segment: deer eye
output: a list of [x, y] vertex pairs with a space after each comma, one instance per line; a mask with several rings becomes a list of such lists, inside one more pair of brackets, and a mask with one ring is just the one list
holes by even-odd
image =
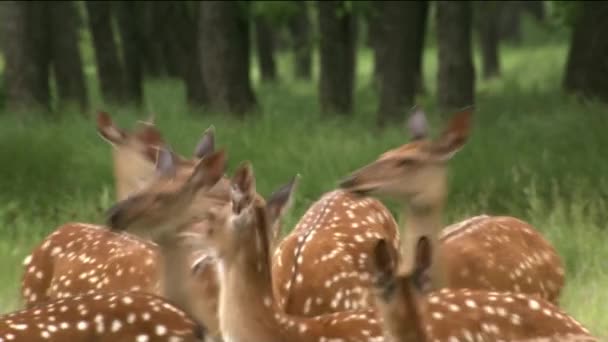
[[413, 158], [407, 157], [409, 158], [402, 158], [397, 161], [399, 166], [403, 167], [406, 166], [411, 166], [415, 164], [416, 164], [417, 160]]

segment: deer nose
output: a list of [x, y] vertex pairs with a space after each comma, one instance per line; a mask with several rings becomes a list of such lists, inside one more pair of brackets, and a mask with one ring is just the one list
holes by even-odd
[[125, 230], [127, 226], [126, 221], [127, 216], [125, 208], [128, 207], [131, 199], [126, 200], [122, 201], [115, 204], [107, 210], [105, 214], [106, 220], [105, 219], [106, 224], [111, 230], [116, 231], [121, 231]]

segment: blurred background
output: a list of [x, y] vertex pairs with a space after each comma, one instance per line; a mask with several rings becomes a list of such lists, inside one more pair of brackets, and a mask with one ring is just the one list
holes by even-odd
[[71, 221], [102, 223], [103, 213], [114, 201], [110, 146], [97, 135], [94, 118], [98, 110], [107, 111], [120, 126], [129, 129], [152, 113], [166, 140], [182, 155], [191, 156], [202, 132], [213, 123], [219, 145], [227, 148], [231, 168], [244, 159], [253, 161], [260, 193], [267, 194], [298, 172], [303, 177], [285, 229], [289, 229], [319, 195], [334, 189], [339, 179], [387, 150], [409, 141], [404, 122], [414, 104], [423, 107], [436, 134], [455, 110], [470, 105], [476, 105], [471, 140], [450, 164], [450, 190], [445, 225], [482, 213], [515, 216], [533, 224], [555, 244], [567, 265], [567, 287], [561, 305], [598, 335], [608, 337], [608, 319], [601, 304], [608, 302], [608, 240], [605, 222], [608, 218], [608, 161], [606, 157], [608, 120], [608, 1], [61, 1], [4, 1], [0, 3], [0, 293], [0, 312], [15, 308], [22, 258], [47, 234], [61, 224]]

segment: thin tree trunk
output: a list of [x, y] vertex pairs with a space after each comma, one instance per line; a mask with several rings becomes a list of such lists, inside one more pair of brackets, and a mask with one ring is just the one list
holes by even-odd
[[290, 18], [288, 25], [293, 42], [294, 56], [294, 74], [296, 78], [307, 80], [311, 79], [312, 74], [311, 70], [312, 66], [311, 56], [312, 52], [311, 32], [311, 27], [308, 10], [307, 2], [300, 0], [295, 3], [298, 8], [297, 12]]
[[499, 23], [502, 1], [478, 1], [477, 4], [478, 11], [476, 16], [478, 25], [478, 30], [482, 55], [482, 74], [485, 79], [489, 79], [500, 75], [499, 46]]
[[472, 59], [471, 29], [472, 21], [472, 7], [470, 2], [450, 1], [437, 1], [437, 35], [439, 59], [438, 82], [438, 101], [441, 109], [445, 112], [474, 104], [475, 74]]
[[402, 122], [405, 117], [407, 109], [412, 106], [416, 89], [418, 69], [420, 65], [420, 56], [421, 52], [416, 50], [421, 48], [420, 41], [420, 35], [423, 1], [373, 1], [379, 15], [376, 40], [376, 58], [380, 76], [380, 101], [377, 120], [380, 125]]
[[605, 36], [605, 32], [608, 32], [608, 1], [584, 1], [580, 3], [581, 11], [575, 23], [570, 46], [564, 81], [564, 88], [569, 92], [589, 98], [596, 98], [608, 103], [608, 41]]
[[504, 1], [500, 17], [500, 39], [510, 41], [517, 44], [521, 41], [521, 21], [522, 5], [523, 1], [513, 0], [515, 1]]
[[545, 17], [545, 10], [544, 1], [540, 0], [529, 0], [527, 1], [523, 1], [522, 3], [523, 9], [527, 11], [538, 21], [544, 21]]
[[110, 2], [106, 1], [85, 1], [90, 29], [92, 36], [97, 68], [97, 76], [100, 81], [102, 94], [105, 101], [114, 102], [124, 102], [125, 83], [124, 72], [119, 55], [112, 24], [112, 15]]
[[200, 10], [200, 3], [195, 1], [190, 2], [172, 2], [173, 12], [171, 19], [171, 27], [175, 27], [176, 36], [171, 40], [176, 42], [173, 51], [174, 51], [173, 58], [177, 63], [178, 69], [178, 73], [185, 83], [187, 100], [190, 105], [194, 107], [202, 107], [208, 105], [208, 98], [206, 89], [204, 83], [201, 63], [200, 52], [197, 47], [198, 41], [198, 26]]
[[377, 57], [382, 52], [377, 50], [384, 48], [378, 41], [382, 39], [380, 30], [382, 14], [381, 7], [383, 6], [378, 6], [378, 2], [371, 2], [372, 5], [370, 9], [366, 14], [368, 33], [368, 44], [374, 53], [372, 83], [373, 87], [377, 90], [380, 90], [381, 78], [381, 68], [380, 61]]
[[428, 22], [429, 11], [430, 3], [427, 1], [419, 1], [420, 3], [418, 7], [420, 20], [418, 22], [419, 26], [417, 31], [418, 35], [415, 47], [416, 55], [416, 90], [418, 93], [425, 94], [424, 77], [424, 63], [423, 65], [424, 57], [424, 52]]
[[139, 30], [142, 39], [140, 43], [143, 50], [141, 54], [143, 61], [145, 74], [154, 77], [161, 77], [165, 75], [163, 45], [163, 38], [168, 30], [170, 33], [174, 28], [168, 25], [167, 14], [164, 10], [166, 9], [162, 1], [148, 1], [136, 1], [135, 4], [139, 18]]
[[256, 101], [251, 85], [249, 72], [250, 68], [250, 53], [249, 24], [246, 16], [242, 12], [244, 3], [233, 1], [202, 1], [200, 7], [199, 32], [199, 46], [203, 62], [202, 67], [205, 86], [208, 93], [210, 105], [215, 111], [235, 113], [242, 116], [247, 112], [253, 110], [256, 105]]
[[45, 36], [48, 31], [48, 25], [45, 19], [44, 3], [40, 1], [23, 2], [19, 1], [7, 1], [3, 6], [5, 19], [2, 24], [5, 40], [5, 78], [7, 107], [13, 111], [34, 107], [39, 107], [47, 110], [50, 109], [49, 74], [49, 67], [50, 59], [48, 41]]
[[319, 13], [320, 45], [320, 83], [319, 87], [321, 110], [325, 113], [332, 113], [347, 114], [352, 112], [354, 83], [356, 38], [356, 20], [352, 13], [343, 8], [344, 1], [319, 1], [317, 4]]
[[79, 105], [81, 110], [85, 110], [88, 104], [88, 96], [80, 50], [78, 29], [80, 18], [74, 2], [68, 1], [55, 1], [52, 3], [46, 3], [46, 8], [50, 22], [50, 30], [48, 33], [51, 43], [52, 64], [60, 102], [64, 104], [71, 102], [75, 102]]
[[273, 82], [277, 80], [277, 73], [274, 55], [275, 55], [275, 50], [274, 33], [270, 24], [267, 18], [259, 14], [255, 19], [255, 30], [256, 42], [257, 58], [262, 80], [264, 82]]
[[121, 43], [122, 56], [123, 56], [126, 79], [126, 92], [128, 100], [133, 102], [138, 106], [142, 104], [143, 88], [143, 66], [142, 68], [143, 59], [141, 54], [143, 50], [142, 45], [143, 38], [140, 29], [140, 16], [137, 12], [138, 8], [136, 3], [131, 1], [119, 1], [116, 7]]

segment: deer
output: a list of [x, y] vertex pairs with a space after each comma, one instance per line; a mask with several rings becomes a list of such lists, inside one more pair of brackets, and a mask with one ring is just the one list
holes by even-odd
[[205, 328], [169, 302], [159, 296], [142, 292], [118, 292], [96, 292], [48, 301], [33, 307], [0, 316], [0, 341], [28, 342], [32, 341], [81, 342], [98, 341], [103, 342], [128, 341], [147, 342], [164, 341], [203, 342], [207, 337]]
[[[289, 183], [281, 187], [266, 200], [256, 192], [252, 163], [244, 162], [239, 165], [230, 180], [230, 205], [217, 207], [206, 214], [209, 222], [195, 232], [180, 233], [178, 229], [174, 229], [174, 239], [186, 239], [187, 243], [197, 248], [208, 249], [218, 260], [220, 285], [219, 304], [218, 312], [222, 337], [227, 341], [271, 342], [288, 341], [370, 341], [381, 337], [382, 331], [373, 308], [369, 307], [356, 310], [329, 313], [314, 317], [291, 315], [283, 310], [276, 299], [273, 290], [273, 272], [271, 262], [271, 253], [272, 231], [291, 202], [298, 177], [294, 177]], [[138, 227], [131, 227], [127, 224], [116, 224], [116, 220], [108, 218], [114, 229], [131, 232], [140, 231]], [[148, 235], [159, 236], [167, 232], [164, 226], [148, 226]], [[184, 208], [181, 212], [174, 211], [174, 216], [182, 215], [189, 210]], [[195, 190], [181, 189], [181, 193], [190, 193]], [[175, 197], [176, 202], [186, 202]]]
[[[129, 234], [117, 234], [103, 226], [79, 222], [63, 224], [38, 244], [24, 260], [24, 268], [21, 287], [21, 295], [26, 308], [54, 299], [64, 298], [93, 291], [113, 291], [124, 290], [163, 294], [165, 289], [161, 282], [164, 265], [158, 244]], [[217, 319], [217, 272], [214, 258], [199, 251], [194, 251], [187, 256], [184, 267], [190, 268], [187, 283], [198, 295], [192, 299], [193, 315], [200, 319], [208, 328], [211, 335], [219, 335]], [[198, 167], [201, 173], [207, 166], [202, 161], [209, 157], [218, 157], [214, 150], [214, 132], [212, 127], [205, 131], [195, 151], [195, 157], [201, 156], [201, 160], [187, 160], [164, 148], [159, 150], [156, 157], [155, 176], [150, 181], [157, 184], [160, 171], [169, 162], [178, 166], [169, 180], [164, 180], [165, 187], [175, 186], [189, 177], [193, 170]], [[161, 195], [162, 185], [157, 193]]]
[[[430, 267], [433, 281], [429, 285], [435, 290], [446, 287], [520, 292], [538, 296], [554, 303], [558, 302], [559, 295], [564, 283], [564, 269], [562, 261], [554, 247], [529, 224], [514, 217], [479, 215], [449, 226], [442, 230], [441, 213], [446, 195], [447, 183], [446, 177], [447, 163], [463, 146], [468, 138], [472, 108], [468, 108], [457, 113], [436, 141], [428, 138], [425, 113], [418, 107], [412, 114], [408, 124], [412, 141], [404, 145], [384, 153], [375, 161], [354, 171], [340, 182], [340, 188], [355, 194], [376, 196], [403, 202], [403, 214], [407, 229], [403, 227], [402, 246], [409, 246], [421, 236], [427, 236], [433, 248], [435, 262]], [[412, 263], [413, 254], [402, 248], [401, 255], [403, 259], [400, 267], [407, 269]]]
[[98, 134], [112, 146], [113, 168], [115, 184], [115, 194], [117, 200], [121, 200], [143, 188], [154, 178], [159, 148], [165, 144], [164, 138], [159, 130], [153, 125], [153, 117], [150, 117], [147, 121], [139, 122], [133, 132], [129, 132], [116, 125], [108, 113], [102, 111], [98, 113], [96, 120]]
[[423, 235], [418, 238], [413, 249], [413, 265], [405, 271], [403, 267], [398, 271], [397, 261], [393, 252], [386, 241], [379, 241], [375, 248], [373, 257], [376, 269], [374, 276], [374, 284], [378, 315], [382, 318], [385, 341], [398, 342], [412, 342], [491, 341], [564, 341], [599, 342], [585, 327], [554, 304], [535, 295], [505, 291], [490, 291], [482, 289], [444, 288], [438, 291], [430, 291], [429, 269], [433, 259], [432, 243], [429, 237]]

